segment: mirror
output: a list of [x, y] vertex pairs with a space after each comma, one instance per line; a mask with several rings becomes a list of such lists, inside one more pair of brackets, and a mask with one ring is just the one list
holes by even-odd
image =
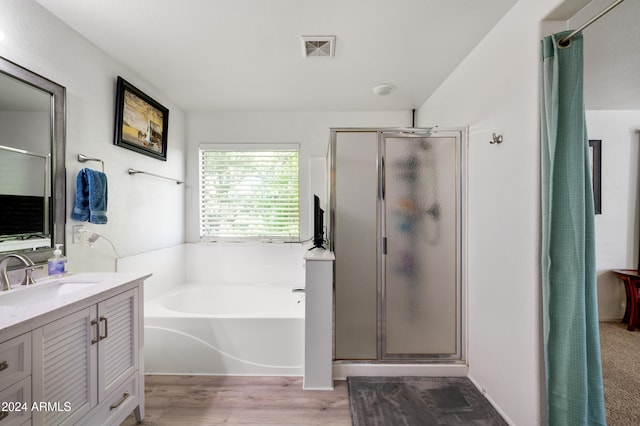
[[0, 256], [12, 252], [21, 252], [28, 255], [36, 263], [45, 261], [51, 254], [54, 243], [64, 243], [65, 231], [65, 171], [64, 166], [65, 132], [65, 88], [12, 62], [0, 57]]

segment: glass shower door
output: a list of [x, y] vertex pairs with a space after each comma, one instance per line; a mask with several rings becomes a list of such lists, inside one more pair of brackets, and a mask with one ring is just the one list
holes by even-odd
[[335, 359], [378, 359], [378, 328], [377, 324], [378, 296], [377, 278], [378, 264], [377, 242], [378, 182], [377, 162], [378, 158], [378, 140], [376, 131], [334, 133], [333, 152], [333, 177], [337, 182], [332, 190], [333, 196], [332, 220], [333, 230], [331, 237], [332, 245], [336, 258], [334, 269], [335, 277]]
[[460, 170], [461, 140], [460, 133], [429, 135], [380, 132], [379, 142], [382, 155], [380, 173], [381, 206], [380, 211], [381, 228], [380, 249], [383, 259], [380, 265], [380, 274], [383, 278], [382, 283], [380, 334], [380, 351], [383, 359], [460, 357], [460, 273], [461, 185]]

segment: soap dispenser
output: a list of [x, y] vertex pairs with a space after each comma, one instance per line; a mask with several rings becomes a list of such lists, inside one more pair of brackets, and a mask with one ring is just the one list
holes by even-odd
[[53, 257], [48, 259], [48, 272], [49, 276], [54, 275], [64, 274], [66, 271], [66, 264], [67, 260], [65, 256], [63, 256], [60, 247], [62, 247], [62, 244], [55, 244], [56, 247], [53, 253]]

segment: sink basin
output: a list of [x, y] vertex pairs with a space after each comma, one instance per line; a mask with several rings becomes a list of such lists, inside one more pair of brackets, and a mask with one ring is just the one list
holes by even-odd
[[0, 306], [14, 306], [19, 305], [23, 306], [36, 304], [48, 301], [53, 298], [62, 296], [82, 290], [99, 283], [99, 281], [76, 281], [63, 279], [48, 282], [38, 283], [28, 286], [18, 286], [11, 290], [4, 292], [0, 292]]

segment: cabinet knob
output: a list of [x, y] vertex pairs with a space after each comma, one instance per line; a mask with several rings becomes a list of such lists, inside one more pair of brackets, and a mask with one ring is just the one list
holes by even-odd
[[7, 361], [2, 361], [0, 364], [0, 371], [3, 371], [9, 368], [9, 365]]

